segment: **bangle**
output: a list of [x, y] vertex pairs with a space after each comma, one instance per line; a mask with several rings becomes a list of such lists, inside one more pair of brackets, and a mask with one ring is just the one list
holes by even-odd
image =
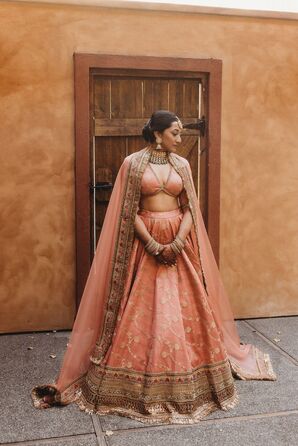
[[175, 239], [176, 241], [182, 248], [183, 249], [185, 245], [185, 241], [184, 241], [177, 235]]
[[175, 242], [176, 241], [173, 241], [170, 246], [173, 251], [176, 255], [179, 255], [181, 252], [179, 248], [177, 246]]
[[164, 246], [160, 244], [152, 237], [151, 237], [145, 246], [145, 250], [149, 253], [148, 254], [156, 256], [157, 255], [160, 253], [163, 247]]
[[181, 254], [182, 250], [184, 249], [185, 243], [179, 236], [176, 236], [176, 237], [172, 243], [170, 244], [171, 248], [174, 252], [177, 255]]

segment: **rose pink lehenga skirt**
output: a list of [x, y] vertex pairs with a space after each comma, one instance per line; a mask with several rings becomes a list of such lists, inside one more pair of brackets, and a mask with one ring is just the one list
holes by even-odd
[[[98, 361], [94, 358], [82, 383], [78, 403], [81, 409], [102, 414], [112, 413], [127, 416], [144, 422], [179, 423], [194, 423], [216, 409], [228, 409], [236, 404], [237, 396], [229, 362], [225, 348], [221, 331], [215, 320], [203, 282], [197, 245], [194, 229], [187, 238], [185, 249], [178, 257], [176, 267], [159, 264], [156, 259], [145, 252], [143, 245], [139, 240], [135, 239], [124, 293], [111, 346], [103, 360]], [[153, 212], [142, 210], [139, 213], [150, 233], [158, 242], [164, 244], [171, 243], [177, 234], [183, 215], [180, 209], [167, 212]]]

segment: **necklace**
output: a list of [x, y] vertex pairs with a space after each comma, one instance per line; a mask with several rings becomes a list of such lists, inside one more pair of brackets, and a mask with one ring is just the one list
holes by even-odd
[[150, 163], [155, 164], [167, 164], [168, 162], [168, 152], [166, 151], [157, 150], [153, 149], [151, 152], [149, 160]]

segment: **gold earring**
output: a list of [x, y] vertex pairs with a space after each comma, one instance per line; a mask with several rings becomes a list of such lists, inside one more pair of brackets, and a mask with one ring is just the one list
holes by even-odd
[[156, 137], [156, 144], [157, 142], [156, 150], [161, 150], [161, 146], [162, 140], [160, 137]]

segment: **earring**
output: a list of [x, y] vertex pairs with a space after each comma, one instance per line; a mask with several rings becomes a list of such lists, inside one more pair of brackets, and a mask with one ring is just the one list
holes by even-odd
[[156, 145], [156, 150], [161, 150], [161, 147], [162, 139], [158, 137], [156, 139], [157, 147]]

